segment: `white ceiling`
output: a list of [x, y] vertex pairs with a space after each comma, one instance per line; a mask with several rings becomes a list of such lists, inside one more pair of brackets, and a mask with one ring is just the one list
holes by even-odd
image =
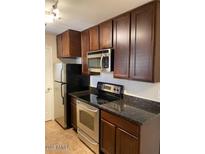
[[[46, 25], [46, 32], [50, 32], [56, 34], [62, 33], [64, 31], [68, 29], [71, 29], [81, 31], [85, 29], [100, 23], [106, 20], [116, 16], [122, 13], [137, 7], [148, 2], [153, 0], [59, 0], [58, 4], [58, 8], [60, 12], [61, 19], [58, 21]], [[45, 9], [50, 9], [54, 3], [56, 1], [54, 0], [45, 0]]]

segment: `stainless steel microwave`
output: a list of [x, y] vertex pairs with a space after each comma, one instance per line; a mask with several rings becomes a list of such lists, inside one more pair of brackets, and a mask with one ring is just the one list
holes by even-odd
[[101, 49], [103, 50], [91, 51], [87, 53], [88, 63], [88, 70], [91, 72], [97, 72], [95, 73], [102, 72], [109, 72], [113, 71], [113, 67], [114, 55], [113, 49]]

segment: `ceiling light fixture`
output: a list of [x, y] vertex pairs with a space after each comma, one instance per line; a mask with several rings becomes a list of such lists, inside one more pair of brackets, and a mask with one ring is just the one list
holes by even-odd
[[56, 0], [54, 6], [53, 4], [51, 10], [47, 11], [45, 11], [45, 24], [52, 23], [57, 20], [61, 19], [59, 13], [59, 9], [57, 8], [58, 2], [58, 0]]

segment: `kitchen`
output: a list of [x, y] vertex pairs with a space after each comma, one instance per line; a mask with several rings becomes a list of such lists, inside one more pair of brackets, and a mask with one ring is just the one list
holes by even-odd
[[[67, 28], [63, 22], [65, 22], [63, 16], [57, 18], [58, 14], [53, 13], [56, 18], [53, 23], [46, 23], [46, 92], [46, 153], [56, 153], [60, 152], [69, 153], [79, 153], [142, 154], [159, 154], [160, 148], [160, 98], [159, 94], [160, 82], [160, 40], [159, 35], [160, 11], [160, 2], [147, 0], [136, 2], [138, 1], [125, 1], [119, 10], [113, 12], [109, 8], [106, 10], [111, 12], [105, 13], [105, 9], [99, 11], [99, 17], [94, 15], [88, 19], [92, 22], [79, 25], [73, 24], [72, 28]], [[48, 1], [48, 4], [52, 4], [52, 10], [59, 9], [59, 13], [65, 4], [65, 1]], [[81, 9], [88, 9], [89, 1], [88, 4], [82, 4]], [[80, 4], [74, 2], [70, 4], [70, 10], [72, 10], [71, 5], [75, 6]], [[78, 16], [85, 16], [89, 14], [84, 12], [84, 15], [79, 13]], [[95, 7], [100, 4], [90, 5]], [[114, 0], [109, 3], [117, 3]], [[73, 23], [78, 22], [73, 19]], [[104, 6], [106, 3], [101, 2]], [[62, 149], [56, 148], [60, 146]], [[64, 136], [71, 136], [66, 138]]]
[[[205, 16], [204, 1], [170, 0], [160, 1], [160, 39], [158, 43], [159, 36], [157, 15], [157, 7], [147, 7], [153, 0], [57, 0], [37, 0], [33, 1], [23, 0], [16, 1], [1, 1], [1, 30], [0, 91], [0, 119], [1, 123], [0, 134], [1, 153], [10, 154], [18, 153], [25, 154], [63, 154], [124, 153], [150, 154], [154, 153], [169, 154], [205, 154], [204, 142], [205, 134], [204, 111], [205, 63], [204, 56]], [[160, 60], [160, 74], [159, 67]]]

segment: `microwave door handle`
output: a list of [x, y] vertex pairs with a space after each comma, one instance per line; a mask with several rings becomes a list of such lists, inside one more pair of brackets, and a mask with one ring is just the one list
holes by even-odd
[[101, 56], [100, 65], [102, 71], [103, 67], [102, 69], [103, 66], [102, 61], [103, 61], [103, 57], [105, 56]]

